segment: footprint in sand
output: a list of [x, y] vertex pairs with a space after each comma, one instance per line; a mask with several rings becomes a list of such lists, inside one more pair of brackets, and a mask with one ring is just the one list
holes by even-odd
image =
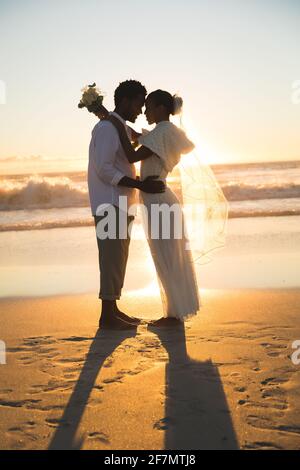
[[166, 417], [161, 419], [155, 423], [154, 422], [153, 428], [162, 431], [167, 430], [169, 427], [173, 425], [173, 421], [170, 417]]
[[29, 347], [36, 348], [38, 347], [39, 348], [42, 346], [46, 345], [53, 344], [57, 343], [57, 339], [53, 337], [49, 336], [42, 336], [40, 337], [34, 337], [24, 338], [23, 341], [23, 345], [28, 348]]
[[99, 441], [105, 444], [109, 445], [110, 443], [109, 436], [103, 432], [91, 432], [93, 433], [89, 433], [87, 437], [89, 438], [87, 439]]
[[91, 341], [95, 338], [93, 337], [84, 337], [70, 336], [72, 337], [65, 338], [61, 338], [61, 341], [72, 342], [80, 342]]
[[238, 401], [238, 405], [242, 406], [248, 403], [247, 400], [244, 400], [242, 399]]
[[241, 378], [241, 374], [237, 372], [233, 372], [229, 374], [229, 377], [232, 378]]
[[260, 428], [258, 429], [277, 431], [284, 432], [288, 434], [296, 435], [300, 435], [300, 426], [296, 424], [296, 425], [277, 424], [278, 420], [274, 419], [274, 414], [272, 419], [266, 417], [262, 417], [255, 415], [249, 415], [247, 418], [247, 423], [255, 428]]
[[13, 347], [8, 349], [9, 352], [17, 353], [17, 361], [23, 365], [31, 365], [35, 363], [41, 359], [52, 359], [58, 356], [59, 354], [58, 350], [54, 347], [51, 346], [58, 342], [56, 339], [50, 336], [43, 337], [34, 337], [24, 338], [22, 346]]
[[262, 381], [261, 382], [262, 385], [274, 385], [283, 383], [288, 382], [289, 379], [285, 377], [271, 377], [267, 378]]
[[36, 408], [36, 404], [42, 401], [40, 400], [29, 399], [25, 400], [6, 400], [0, 399], [0, 406], [4, 407], [13, 408], [19, 408], [23, 407], [29, 409]]
[[35, 435], [34, 430], [31, 426], [29, 429], [25, 422], [25, 425], [22, 425], [18, 427], [15, 427], [8, 429], [7, 434], [11, 440], [10, 448], [15, 449], [29, 448], [28, 447], [28, 441], [37, 441], [39, 438], [39, 436]]
[[260, 343], [260, 345], [267, 349], [267, 355], [270, 357], [276, 357], [283, 356], [283, 352], [287, 349], [287, 345], [280, 342], [280, 344], [278, 344], [271, 342], [262, 342], [264, 343]]
[[262, 450], [280, 450], [284, 449], [282, 447], [271, 442], [263, 441], [256, 441], [252, 443], [247, 443], [242, 447], [243, 449]]
[[103, 383], [107, 384], [112, 383], [117, 383], [115, 382], [121, 383], [123, 378], [123, 376], [121, 375], [117, 375], [117, 376], [110, 378], [105, 379], [104, 378]]
[[244, 393], [246, 391], [246, 387], [235, 387], [234, 390], [239, 392]]
[[92, 388], [100, 391], [103, 391], [104, 390], [104, 386], [98, 385], [96, 385]]
[[32, 429], [36, 427], [37, 423], [34, 422], [36, 421], [28, 421], [19, 426], [13, 427], [8, 429], [8, 432], [22, 432], [27, 429]]
[[49, 418], [45, 420], [46, 425], [52, 428], [56, 428], [61, 427], [61, 426], [66, 427], [70, 426], [70, 423], [66, 420], [62, 418]]
[[[260, 383], [262, 387], [260, 388], [261, 400], [254, 405], [259, 408], [264, 408], [265, 412], [269, 411], [270, 413], [274, 413], [276, 409], [283, 417], [285, 411], [289, 408], [288, 396], [286, 390], [281, 386], [290, 380], [286, 375], [286, 371], [277, 371], [276, 370], [277, 374], [273, 376], [264, 378]], [[250, 425], [253, 425], [251, 421]], [[253, 405], [255, 403], [250, 403]]]

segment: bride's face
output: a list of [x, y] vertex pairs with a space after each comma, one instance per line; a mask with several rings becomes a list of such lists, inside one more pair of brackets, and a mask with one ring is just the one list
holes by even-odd
[[145, 114], [148, 124], [150, 124], [150, 125], [156, 122], [156, 107], [153, 102], [154, 101], [148, 100], [146, 100], [145, 106]]

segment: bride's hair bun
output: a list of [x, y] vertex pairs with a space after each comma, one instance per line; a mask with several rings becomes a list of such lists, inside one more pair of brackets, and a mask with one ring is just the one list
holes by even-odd
[[179, 96], [175, 94], [174, 96], [173, 94], [173, 113], [171, 114], [175, 115], [180, 114], [182, 110], [183, 104], [183, 99]]

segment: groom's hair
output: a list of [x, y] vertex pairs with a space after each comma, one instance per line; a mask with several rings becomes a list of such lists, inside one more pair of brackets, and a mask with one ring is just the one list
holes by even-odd
[[136, 98], [138, 95], [142, 95], [145, 97], [147, 93], [146, 89], [139, 81], [133, 80], [127, 80], [125, 81], [120, 83], [118, 87], [116, 89], [114, 95], [115, 106], [118, 106], [121, 102], [123, 98], [127, 98], [132, 99]]

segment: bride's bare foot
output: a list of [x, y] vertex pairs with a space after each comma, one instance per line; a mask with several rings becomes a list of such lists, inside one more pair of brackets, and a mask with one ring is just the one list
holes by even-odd
[[149, 322], [148, 325], [148, 326], [161, 327], [170, 327], [182, 325], [183, 323], [182, 321], [172, 317], [166, 317], [158, 320]]

